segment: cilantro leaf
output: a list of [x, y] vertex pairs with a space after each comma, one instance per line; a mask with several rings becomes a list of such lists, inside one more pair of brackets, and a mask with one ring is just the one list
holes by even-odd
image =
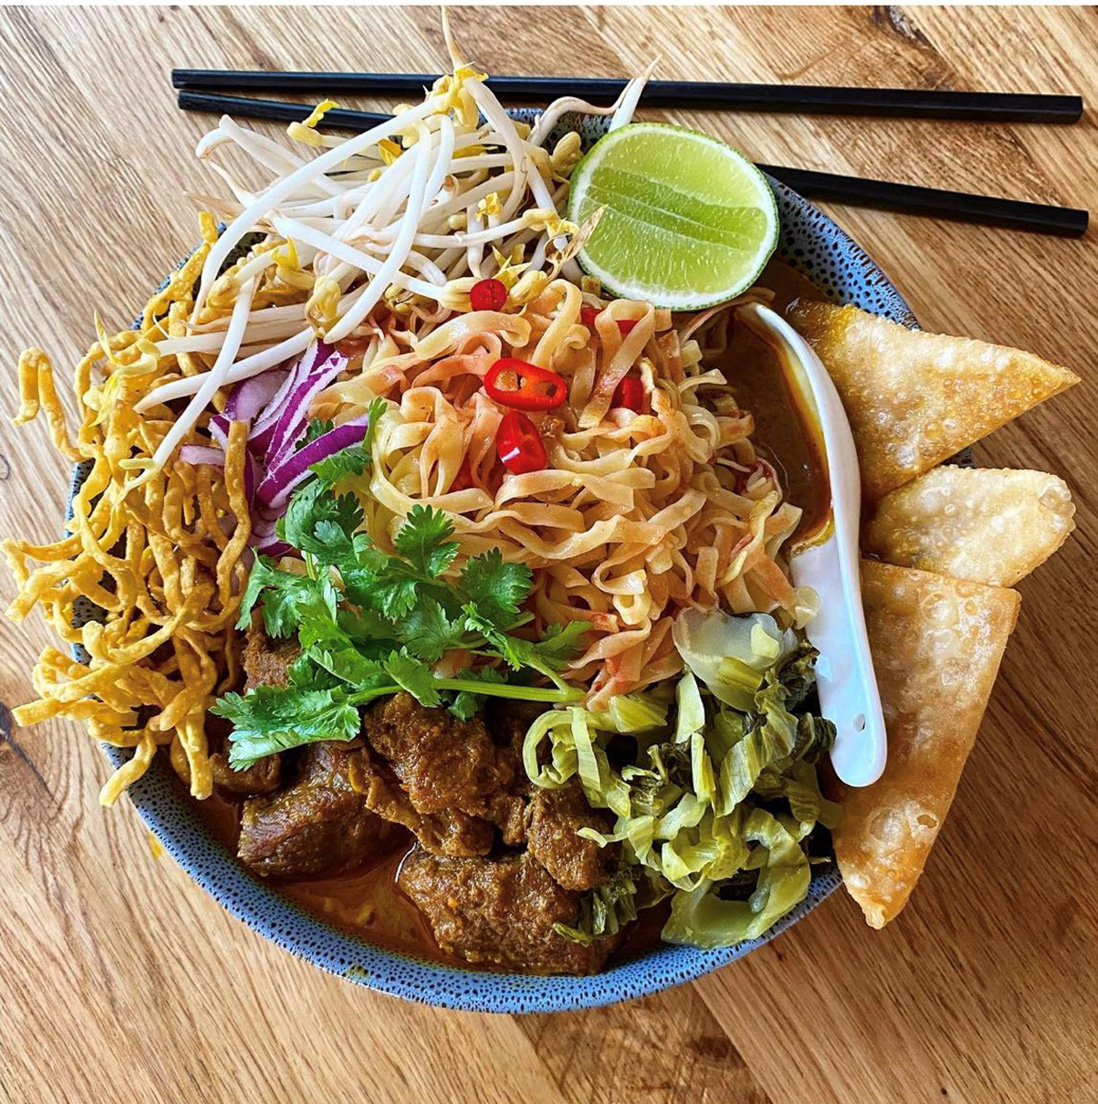
[[363, 445], [351, 445], [310, 465], [310, 469], [324, 486], [329, 489], [344, 479], [352, 476], [361, 477], [370, 465], [371, 458], [369, 453]]
[[285, 687], [257, 686], [245, 695], [230, 693], [214, 704], [212, 712], [229, 720], [234, 725], [229, 754], [230, 765], [238, 771], [250, 767], [259, 759], [285, 749], [323, 740], [350, 740], [359, 733], [360, 723], [357, 707], [341, 691], [332, 689], [302, 689], [291, 684]]
[[299, 550], [314, 556], [321, 562], [327, 564], [338, 564], [354, 557], [354, 539], [356, 531], [364, 521], [363, 508], [355, 495], [349, 494], [336, 496], [320, 481], [312, 481], [292, 497], [286, 512], [276, 527], [279, 536]]
[[340, 608], [337, 614], [337, 622], [341, 630], [356, 641], [389, 641], [388, 651], [397, 645], [393, 635], [394, 629], [392, 623], [371, 608], [360, 605], [356, 608]]
[[347, 543], [346, 539], [347, 535], [345, 528], [336, 520], [329, 518], [321, 518], [315, 523], [313, 536], [320, 548], [317, 554], [329, 555], [339, 547]]
[[408, 615], [416, 605], [418, 600], [418, 578], [399, 561], [394, 561], [373, 577], [370, 600], [387, 619], [396, 621]]
[[426, 707], [433, 707], [439, 704], [441, 697], [434, 674], [429, 666], [411, 656], [406, 650], [402, 649], [399, 653], [394, 653], [383, 662], [384, 669], [391, 678]]
[[324, 489], [314, 480], [302, 486], [291, 496], [284, 514], [277, 520], [275, 528], [277, 537], [300, 550], [302, 543], [309, 539], [313, 530], [318, 501], [324, 497]]
[[289, 685], [299, 690], [324, 690], [340, 688], [340, 681], [333, 676], [327, 671], [315, 664], [306, 653], [302, 652], [292, 663], [289, 670]]
[[439, 578], [453, 561], [459, 549], [458, 543], [447, 539], [454, 533], [453, 524], [446, 514], [431, 507], [417, 504], [412, 508], [394, 541], [395, 550], [410, 564], [413, 570], [431, 578]]
[[274, 569], [272, 560], [262, 555], [257, 555], [249, 575], [248, 581], [242, 598], [236, 628], [243, 629], [249, 627], [251, 623], [251, 614], [257, 603], [263, 590], [269, 585], [270, 577]]
[[564, 684], [557, 672], [580, 651], [582, 638], [589, 630], [588, 623], [581, 621], [570, 622], [563, 626], [551, 626], [540, 641], [531, 641], [500, 631], [483, 616], [475, 605], [468, 604], [463, 607], [470, 628], [481, 633], [496, 652], [515, 671], [528, 667], [545, 674], [562, 689]]
[[251, 610], [260, 601], [266, 632], [273, 637], [288, 637], [299, 629], [303, 619], [309, 616], [335, 618], [338, 597], [329, 581], [315, 579], [277, 568], [269, 558], [258, 557], [250, 575], [237, 626], [245, 629], [251, 622]]
[[368, 535], [359, 531], [354, 536], [352, 543], [352, 554], [338, 564], [346, 597], [352, 605], [371, 612], [374, 617], [382, 614], [381, 604], [377, 597], [377, 575], [386, 567], [387, 557], [373, 549]]
[[280, 589], [272, 588], [266, 592], [261, 610], [265, 629], [268, 635], [275, 638], [287, 638], [293, 635], [299, 623], [297, 613], [298, 606], [294, 592], [289, 589]]
[[439, 603], [429, 598], [424, 598], [401, 621], [397, 627], [397, 635], [412, 656], [427, 662], [437, 662], [447, 650], [463, 647], [466, 633], [464, 617], [452, 620]]
[[[345, 540], [347, 544], [346, 555], [353, 555], [354, 538], [357, 531], [364, 522], [364, 511], [358, 498], [352, 494], [327, 497], [324, 507], [317, 517], [314, 526], [314, 535], [321, 541], [336, 539]], [[334, 533], [328, 537], [322, 536], [320, 530], [321, 523], [338, 531], [338, 539]]]
[[[384, 672], [379, 660], [391, 652], [394, 642], [391, 637], [383, 636], [380, 640], [369, 635], [354, 637], [347, 631], [347, 622], [342, 619], [342, 611], [332, 609], [328, 604], [330, 592], [333, 601], [337, 593], [329, 575], [315, 582], [322, 604], [314, 602], [301, 608], [298, 641], [306, 655], [314, 662], [336, 677], [360, 689], [374, 684]], [[356, 629], [365, 626], [363, 621], [354, 618], [350, 625]]]
[[479, 696], [466, 691], [457, 693], [447, 710], [459, 720], [467, 721], [473, 718], [480, 708], [481, 700]]
[[310, 659], [323, 669], [342, 681], [360, 690], [388, 684], [392, 679], [377, 660], [368, 659], [352, 646], [328, 650], [321, 647], [312, 647], [307, 653]]
[[499, 549], [495, 548], [486, 553], [468, 560], [461, 574], [460, 585], [468, 599], [476, 604], [480, 613], [503, 630], [511, 625], [522, 603], [529, 594], [532, 587], [532, 572], [525, 564], [505, 562]]
[[358, 533], [354, 542], [354, 560], [339, 564], [347, 599], [362, 608], [373, 610], [390, 622], [396, 622], [410, 613], [420, 599], [420, 585], [429, 583], [410, 564], [396, 557], [386, 555], [371, 546], [365, 534]]
[[377, 397], [371, 401], [367, 411], [367, 427], [363, 442], [363, 446], [371, 455], [379, 424], [387, 409], [387, 401], [383, 398]]
[[590, 624], [585, 621], [578, 620], [549, 626], [541, 639], [533, 646], [535, 653], [539, 660], [556, 669], [562, 668], [565, 664], [583, 651], [584, 645], [583, 637], [590, 631]]
[[314, 418], [309, 421], [305, 434], [296, 443], [294, 447], [297, 452], [307, 444], [335, 428], [334, 420], [328, 419], [322, 419]]

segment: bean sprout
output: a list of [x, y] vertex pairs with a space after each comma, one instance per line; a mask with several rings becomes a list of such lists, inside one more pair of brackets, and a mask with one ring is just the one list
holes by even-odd
[[[232, 219], [206, 255], [189, 319], [155, 345], [159, 356], [193, 356], [190, 373], [162, 384], [140, 400], [139, 412], [180, 398], [191, 400], [179, 421], [185, 434], [218, 388], [241, 381], [298, 356], [316, 336], [333, 343], [394, 327], [420, 341], [457, 312], [468, 309], [468, 290], [474, 278], [497, 274], [519, 292], [558, 272], [575, 230], [558, 214], [569, 190], [566, 179], [579, 155], [579, 137], [571, 134], [551, 152], [544, 147], [550, 133], [570, 111], [611, 116], [614, 127], [630, 119], [647, 75], [629, 83], [615, 105], [604, 110], [568, 96], [550, 105], [532, 130], [512, 120], [480, 75], [465, 65], [446, 31], [455, 70], [437, 81], [419, 105], [400, 107], [392, 118], [348, 139], [320, 133], [324, 111], [289, 130], [298, 147], [288, 148], [223, 116], [195, 150], [225, 182], [238, 203], [215, 197], [203, 202]], [[258, 189], [246, 187], [214, 157], [232, 149], [270, 176]], [[225, 266], [236, 249], [257, 233], [264, 239], [227, 271]], [[242, 307], [244, 287], [253, 289]]]

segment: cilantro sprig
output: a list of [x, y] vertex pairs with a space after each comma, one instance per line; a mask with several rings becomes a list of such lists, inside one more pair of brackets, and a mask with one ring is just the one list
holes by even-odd
[[[242, 770], [266, 755], [319, 740], [350, 740], [359, 733], [359, 707], [403, 689], [427, 707], [445, 705], [459, 717], [471, 717], [487, 695], [546, 702], [578, 701], [582, 694], [563, 680], [559, 671], [581, 649], [586, 622], [554, 626], [539, 639], [515, 634], [530, 619], [520, 608], [532, 589], [532, 574], [527, 566], [505, 561], [497, 548], [468, 559], [456, 575], [452, 570], [459, 548], [449, 516], [429, 506], [415, 505], [393, 540], [393, 555], [379, 550], [363, 530], [364, 510], [355, 493], [337, 493], [337, 487], [366, 472], [380, 407], [372, 407], [365, 440], [312, 466], [313, 478], [295, 491], [278, 526], [279, 537], [301, 553], [301, 570], [282, 570], [274, 560], [257, 556], [243, 597], [238, 627], [247, 627], [257, 607], [270, 637], [296, 638], [301, 650], [285, 687], [260, 686], [244, 694], [228, 693], [212, 709], [233, 723], [229, 763]], [[453, 678], [436, 677], [433, 667], [445, 653], [461, 648], [483, 662]], [[535, 676], [544, 676], [551, 686], [528, 685]]]

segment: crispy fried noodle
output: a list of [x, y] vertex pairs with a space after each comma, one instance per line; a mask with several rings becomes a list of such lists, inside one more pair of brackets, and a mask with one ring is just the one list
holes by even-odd
[[[96, 738], [138, 751], [105, 785], [101, 799], [109, 805], [146, 770], [157, 746], [167, 745], [196, 798], [212, 791], [205, 718], [213, 699], [238, 683], [237, 615], [251, 559], [247, 423], [219, 418], [233, 385], [300, 357], [318, 338], [348, 354], [344, 370], [311, 399], [310, 417], [345, 424], [384, 398], [367, 488], [360, 487], [368, 534], [384, 550], [414, 503], [430, 504], [452, 516], [461, 551], [452, 573], [469, 557], [493, 548], [533, 568], [532, 631], [579, 619], [592, 629], [566, 677], [587, 690], [591, 708], [682, 670], [670, 633], [675, 614], [685, 607], [784, 612], [796, 621], [801, 603], [781, 566], [781, 549], [801, 513], [783, 500], [774, 471], [752, 448], [752, 415], [739, 409], [725, 377], [706, 367], [706, 353], [723, 332], [712, 312], [686, 319], [635, 301], [606, 301], [571, 259], [588, 231], [559, 216], [581, 145], [574, 130], [548, 146], [549, 132], [575, 108], [627, 121], [640, 86], [632, 84], [614, 109], [567, 102], [551, 105], [534, 130], [510, 120], [479, 75], [457, 59], [418, 106], [399, 108], [391, 121], [343, 141], [316, 130], [327, 105], [289, 131], [300, 153], [225, 119], [198, 146], [203, 159], [223, 148], [245, 153], [267, 180], [256, 188], [217, 165], [234, 198], [206, 204], [230, 222], [220, 233], [211, 214], [203, 214], [203, 244], [145, 308], [137, 329], [100, 337], [77, 367], [74, 384], [80, 426], [71, 444], [46, 356], [34, 349], [21, 360], [22, 423], [44, 409], [59, 449], [91, 464], [63, 540], [42, 547], [11, 540], [4, 547], [22, 588], [9, 613], [19, 620], [39, 604], [62, 642], [86, 649], [82, 661], [49, 646], [34, 671], [38, 700], [15, 711], [21, 725], [60, 715], [84, 719]], [[512, 475], [499, 467], [494, 446], [502, 412], [481, 387], [486, 371], [503, 355], [558, 372], [568, 385], [567, 403], [536, 418], [549, 456], [545, 469]], [[491, 276], [509, 291], [506, 310], [472, 310], [469, 290]], [[611, 406], [616, 387], [630, 373], [644, 384], [646, 413]], [[223, 447], [224, 465], [185, 462], [180, 446]], [[73, 627], [81, 597], [104, 610], [102, 620]], [[596, 342], [580, 318], [583, 306], [599, 308]]]

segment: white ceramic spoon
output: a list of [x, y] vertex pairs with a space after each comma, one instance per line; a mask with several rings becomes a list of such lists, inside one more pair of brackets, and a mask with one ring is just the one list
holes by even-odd
[[859, 539], [860, 507], [860, 473], [852, 434], [841, 401], [829, 375], [811, 347], [778, 314], [759, 303], [749, 303], [737, 308], [738, 317], [776, 348], [790, 387], [800, 399], [803, 410], [818, 427], [830, 490], [830, 513], [824, 524], [790, 549], [790, 565], [794, 585], [813, 587], [821, 598], [819, 611], [806, 627], [807, 638], [818, 649], [817, 682], [821, 713], [836, 725], [836, 739], [830, 755], [837, 776], [850, 786], [866, 786], [877, 780], [885, 768], [887, 749], [884, 720], [867, 636], [861, 599]]

